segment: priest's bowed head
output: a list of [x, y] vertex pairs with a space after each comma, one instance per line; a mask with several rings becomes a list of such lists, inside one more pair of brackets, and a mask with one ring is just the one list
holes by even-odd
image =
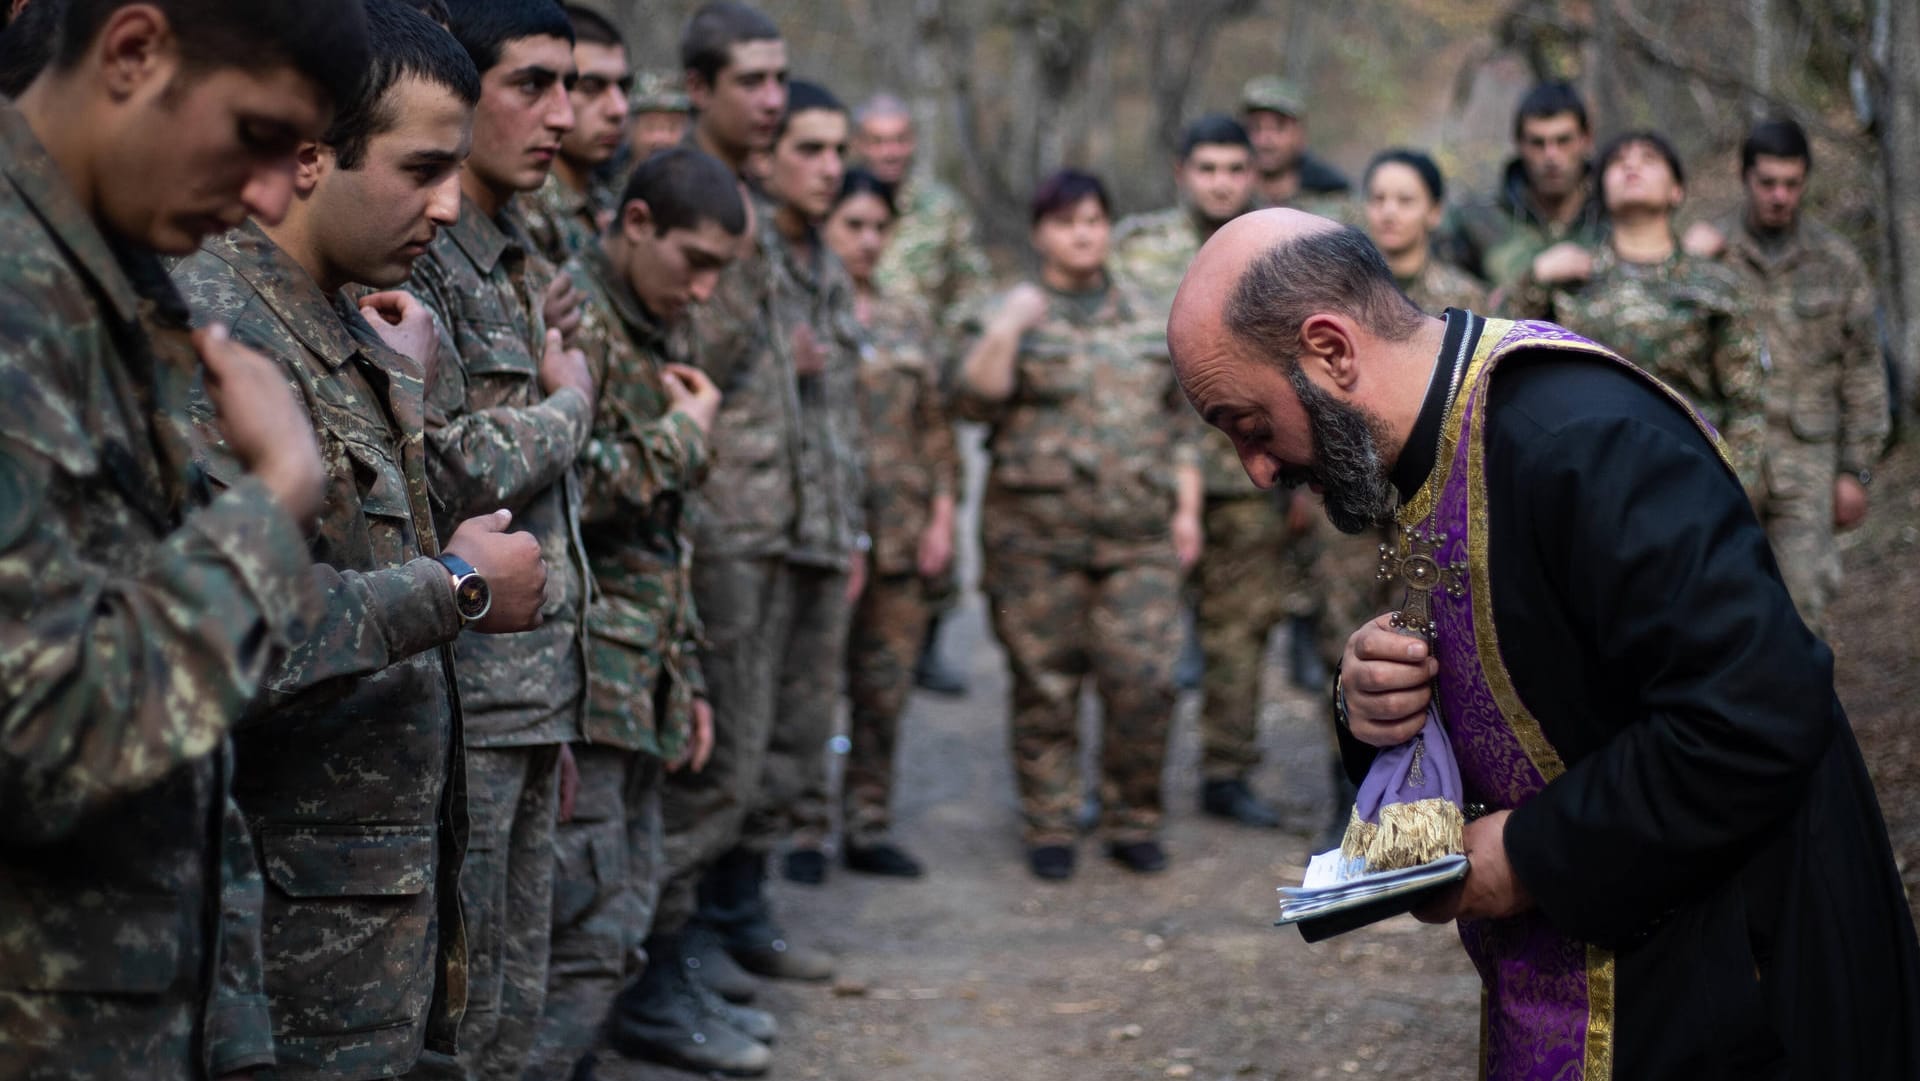
[[1168, 337], [1180, 384], [1203, 418], [1229, 436], [1256, 485], [1309, 484], [1322, 493], [1330, 519], [1347, 533], [1394, 521], [1425, 545], [1417, 637], [1394, 629], [1386, 616], [1354, 631], [1340, 667], [1342, 756], [1357, 781], [1379, 749], [1410, 740], [1435, 704], [1452, 739], [1471, 815], [1463, 840], [1472, 868], [1463, 886], [1419, 913], [1431, 921], [1454, 920], [1484, 983], [1483, 1050], [1488, 1078], [1920, 1078], [1920, 950], [1873, 789], [1832, 682], [1832, 653], [1798, 619], [1755, 515], [1711, 428], [1678, 396], [1615, 353], [1553, 325], [1419, 312], [1362, 233], [1292, 209], [1248, 214], [1223, 227], [1195, 257], [1173, 307]]

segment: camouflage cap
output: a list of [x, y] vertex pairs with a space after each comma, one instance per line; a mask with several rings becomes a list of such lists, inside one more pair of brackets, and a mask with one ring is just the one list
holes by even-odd
[[1242, 114], [1262, 111], [1279, 113], [1287, 116], [1304, 117], [1306, 113], [1305, 98], [1296, 84], [1288, 80], [1272, 76], [1260, 76], [1248, 80], [1243, 87], [1240, 104]]
[[691, 111], [691, 105], [680, 78], [673, 74], [657, 71], [647, 71], [636, 74], [633, 88], [629, 95], [629, 105], [631, 113], [662, 112], [687, 113]]

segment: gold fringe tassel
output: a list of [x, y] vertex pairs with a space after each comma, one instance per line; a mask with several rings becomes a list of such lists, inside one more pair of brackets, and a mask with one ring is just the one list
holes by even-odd
[[1379, 826], [1364, 820], [1356, 808], [1350, 812], [1350, 819], [1342, 840], [1341, 849], [1342, 855], [1348, 859], [1365, 859], [1378, 834]]
[[1464, 817], [1459, 806], [1445, 799], [1431, 799], [1404, 803], [1387, 804], [1381, 808], [1380, 824], [1364, 850], [1368, 871], [1388, 871], [1418, 866], [1463, 850]]

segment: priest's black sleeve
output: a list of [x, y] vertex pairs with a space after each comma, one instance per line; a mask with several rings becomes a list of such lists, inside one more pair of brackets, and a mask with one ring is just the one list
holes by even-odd
[[1610, 945], [1633, 938], [1667, 914], [1728, 880], [1795, 813], [1842, 720], [1833, 694], [1831, 656], [1797, 618], [1746, 495], [1689, 417], [1631, 374], [1581, 361], [1519, 364], [1495, 375], [1497, 424], [1489, 427], [1488, 463], [1495, 607], [1506, 661], [1520, 693], [1568, 764], [1566, 772], [1511, 815], [1504, 840], [1515, 872], [1555, 927], [1576, 938]]

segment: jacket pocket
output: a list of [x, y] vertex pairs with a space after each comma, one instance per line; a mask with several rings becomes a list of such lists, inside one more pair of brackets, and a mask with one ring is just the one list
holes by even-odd
[[394, 897], [419, 895], [432, 885], [436, 838], [432, 827], [388, 826], [264, 826], [259, 829], [265, 878], [293, 898], [357, 897]]
[[0, 883], [0, 921], [8, 930], [0, 936], [0, 987], [26, 991], [80, 993], [157, 994], [171, 987], [179, 976], [181, 941], [186, 929], [178, 897], [86, 890], [50, 892]]

